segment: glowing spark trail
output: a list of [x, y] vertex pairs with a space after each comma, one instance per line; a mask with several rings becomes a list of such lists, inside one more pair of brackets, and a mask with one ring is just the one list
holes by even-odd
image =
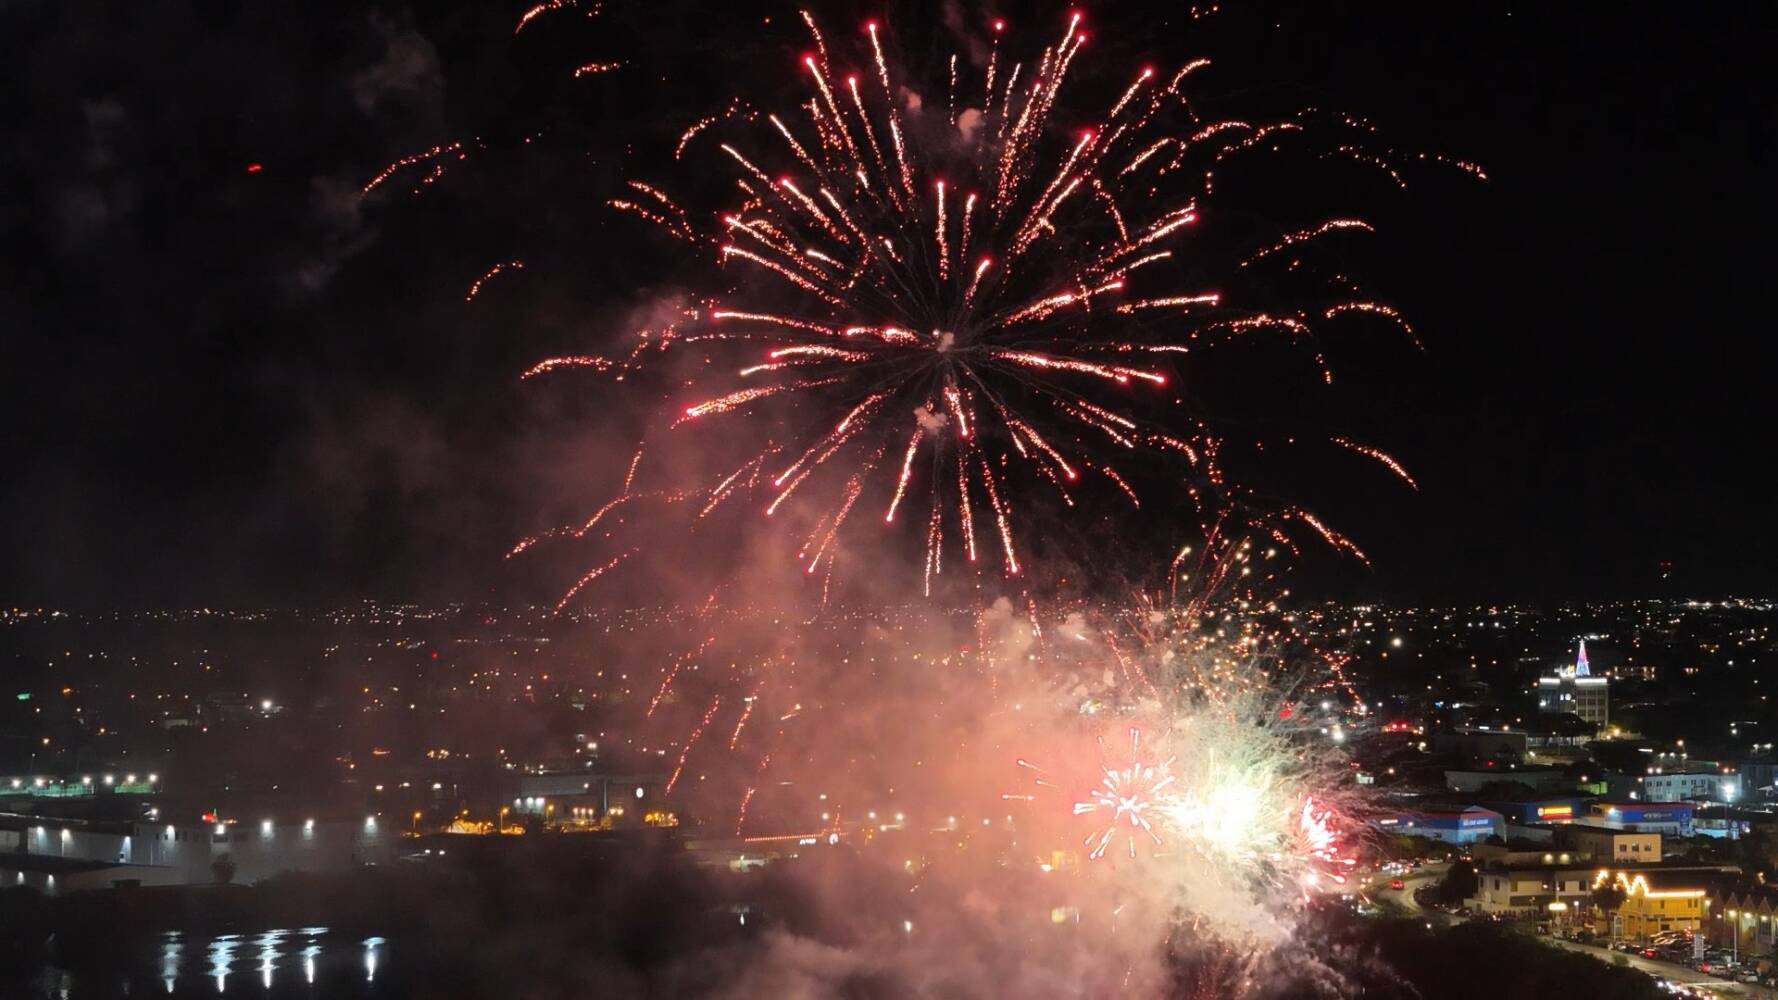
[[664, 674], [663, 679], [657, 691], [651, 700], [645, 717], [651, 717], [667, 694], [683, 666], [704, 654], [716, 640], [712, 635], [692, 650], [675, 659]]
[[582, 589], [602, 575], [615, 567], [634, 551], [620, 554], [609, 561], [584, 574], [563, 596], [556, 605], [554, 610], [558, 613], [563, 610]]
[[515, 260], [503, 263], [496, 264], [471, 284], [465, 296], [465, 302], [473, 301], [480, 292], [485, 283], [504, 271], [521, 269], [525, 266], [522, 260]]
[[662, 791], [670, 794], [677, 783], [690, 753], [721, 705], [722, 699], [719, 694], [713, 700], [702, 718], [689, 735], [683, 747], [672, 772]]
[[391, 163], [367, 182], [361, 189], [361, 196], [367, 195], [405, 167], [461, 151], [464, 147], [460, 141], [445, 144], [436, 145], [425, 151], [405, 156]]
[[526, 10], [519, 19], [514, 29], [515, 36], [523, 31], [534, 19], [548, 12], [572, 6], [574, 0], [546, 0]]
[[1342, 447], [1373, 459], [1382, 464], [1413, 488], [1418, 489], [1417, 483], [1402, 464], [1386, 453], [1373, 447], [1352, 441], [1346, 438], [1335, 436], [1329, 440]]

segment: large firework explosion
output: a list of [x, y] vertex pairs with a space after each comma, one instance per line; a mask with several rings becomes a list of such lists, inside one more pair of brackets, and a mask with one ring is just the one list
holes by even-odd
[[[724, 172], [735, 201], [690, 208], [661, 185], [634, 179], [613, 205], [692, 245], [711, 264], [704, 290], [677, 304], [664, 324], [637, 332], [627, 352], [547, 358], [526, 377], [580, 368], [622, 380], [665, 369], [673, 379], [657, 429], [634, 457], [618, 498], [553, 533], [584, 537], [620, 506], [675, 504], [695, 523], [729, 502], [755, 502], [770, 517], [805, 499], [813, 503], [796, 556], [807, 574], [830, 573], [847, 539], [917, 538], [922, 542], [925, 591], [948, 565], [996, 563], [1007, 577], [1021, 576], [1031, 555], [1030, 521], [1087, 506], [1131, 512], [1149, 504], [1201, 535], [1230, 516], [1293, 550], [1301, 533], [1362, 559], [1359, 546], [1299, 504], [1265, 499], [1226, 468], [1228, 444], [1178, 380], [1193, 355], [1239, 339], [1274, 335], [1299, 345], [1333, 378], [1312, 337], [1317, 324], [1359, 315], [1412, 331], [1394, 308], [1367, 296], [1351, 278], [1306, 265], [1314, 245], [1372, 225], [1340, 216], [1291, 231], [1260, 231], [1218, 202], [1218, 176], [1241, 160], [1294, 144], [1366, 165], [1399, 182], [1398, 156], [1368, 148], [1375, 127], [1353, 116], [1311, 112], [1272, 122], [1211, 119], [1198, 114], [1184, 87], [1209, 61], [1197, 58], [1169, 70], [1141, 66], [1102, 98], [1068, 96], [1089, 37], [1079, 12], [1037, 53], [1003, 41], [1005, 22], [993, 21], [980, 69], [952, 55], [935, 94], [897, 75], [881, 25], [866, 21], [854, 46], [832, 47], [806, 11], [812, 49], [800, 58], [801, 97], [776, 110], [738, 98], [684, 132], [674, 158]], [[731, 462], [705, 480], [651, 484], [646, 453], [702, 448], [727, 454]], [[601, 559], [564, 594], [563, 604], [635, 552], [631, 545]], [[1380, 462], [1411, 485], [1407, 470], [1384, 452], [1341, 435], [1330, 443]]]

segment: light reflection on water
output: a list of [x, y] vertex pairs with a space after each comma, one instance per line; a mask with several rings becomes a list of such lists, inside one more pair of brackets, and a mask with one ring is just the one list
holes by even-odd
[[98, 998], [166, 996], [180, 998], [276, 1000], [408, 1000], [402, 970], [391, 964], [391, 943], [382, 936], [361, 937], [319, 926], [212, 935], [173, 931], [116, 942], [116, 948], [93, 959], [83, 948], [64, 958], [65, 966], [54, 961], [18, 978], [0, 977], [0, 1000], [88, 1000]]
[[[300, 994], [317, 985], [317, 978], [339, 976], [354, 963], [361, 965], [364, 984], [375, 984], [379, 965], [387, 961], [387, 940], [376, 935], [359, 941], [331, 933], [325, 926], [293, 929], [274, 929], [252, 934], [228, 934], [192, 939], [177, 931], [165, 932], [158, 941], [158, 966], [160, 983], [166, 994], [260, 995], [295, 991]], [[61, 979], [61, 993], [65, 994], [67, 978]], [[199, 988], [200, 981], [209, 984], [207, 991]]]

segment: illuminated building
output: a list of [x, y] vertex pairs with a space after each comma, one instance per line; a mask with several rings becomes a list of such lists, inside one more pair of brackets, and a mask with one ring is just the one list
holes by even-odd
[[1641, 942], [1662, 931], [1675, 930], [1701, 931], [1707, 904], [1707, 890], [1698, 871], [1616, 871], [1602, 868], [1595, 873], [1593, 884], [1594, 889], [1615, 888], [1623, 893], [1623, 900], [1612, 917], [1612, 938]]
[[1738, 770], [1742, 777], [1742, 792], [1760, 798], [1770, 798], [1778, 781], [1778, 761], [1773, 758], [1772, 753], [1767, 743], [1768, 749], [1740, 762]]
[[1498, 812], [1473, 806], [1460, 809], [1437, 810], [1433, 809], [1399, 813], [1378, 818], [1372, 822], [1386, 833], [1430, 838], [1453, 844], [1469, 844], [1484, 840], [1503, 831], [1504, 819]]
[[105, 822], [26, 816], [0, 816], [0, 886], [27, 885], [51, 893], [129, 885], [188, 885], [214, 882], [217, 859], [228, 857], [235, 882], [246, 885], [287, 871], [343, 871], [392, 859], [396, 831], [373, 815], [314, 818], [291, 816], [200, 823]]
[[1472, 909], [1488, 914], [1521, 915], [1565, 914], [1582, 909], [1591, 899], [1593, 869], [1556, 864], [1527, 867], [1492, 866], [1478, 873], [1477, 892], [1468, 902]]
[[1510, 801], [1491, 800], [1477, 803], [1501, 814], [1510, 825], [1535, 825], [1564, 824], [1586, 816], [1590, 798], [1565, 796], [1561, 797]]
[[1646, 864], [1662, 860], [1662, 837], [1659, 832], [1629, 831], [1582, 822], [1564, 824], [1556, 833], [1557, 842], [1590, 855], [1595, 861], [1606, 864]]
[[663, 802], [658, 775], [618, 775], [580, 771], [547, 770], [523, 774], [515, 778], [510, 808], [514, 815], [533, 815], [550, 822], [578, 823], [584, 825], [607, 818], [618, 825], [673, 825], [677, 823], [650, 822], [647, 817]]
[[1638, 775], [1614, 776], [1611, 781], [1613, 793], [1643, 802], [1662, 803], [1701, 800], [1721, 802], [1736, 802], [1742, 799], [1742, 781], [1739, 773], [1725, 773], [1706, 764], [1683, 772], [1660, 772]]
[[1609, 679], [1591, 675], [1583, 639], [1574, 666], [1561, 668], [1555, 675], [1542, 677], [1538, 680], [1539, 712], [1545, 714], [1573, 714], [1590, 724], [1602, 729], [1609, 723]]
[[1589, 820], [1594, 825], [1631, 832], [1655, 832], [1672, 836], [1689, 837], [1693, 835], [1695, 809], [1691, 804], [1684, 803], [1598, 802], [1592, 805]]

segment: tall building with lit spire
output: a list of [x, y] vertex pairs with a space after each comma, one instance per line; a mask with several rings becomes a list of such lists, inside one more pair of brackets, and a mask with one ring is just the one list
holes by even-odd
[[1541, 677], [1538, 683], [1540, 714], [1572, 714], [1603, 730], [1609, 723], [1609, 678], [1591, 676], [1584, 639], [1581, 639], [1576, 663], [1558, 669], [1553, 675]]

